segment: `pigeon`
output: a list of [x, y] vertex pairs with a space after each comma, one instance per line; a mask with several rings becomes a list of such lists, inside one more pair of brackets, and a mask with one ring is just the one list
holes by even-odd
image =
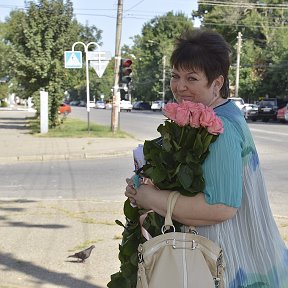
[[82, 260], [79, 262], [83, 263], [85, 260], [86, 259], [90, 256], [91, 252], [95, 246], [93, 245], [81, 251], [67, 257], [68, 258], [73, 257], [71, 258], [76, 258]]

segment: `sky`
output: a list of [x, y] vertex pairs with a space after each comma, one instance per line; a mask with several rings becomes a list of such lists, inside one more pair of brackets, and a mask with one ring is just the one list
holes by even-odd
[[[122, 25], [121, 46], [125, 44], [130, 45], [134, 44], [130, 38], [138, 34], [141, 34], [141, 30], [144, 24], [148, 22], [156, 16], [160, 16], [165, 14], [170, 11], [177, 12], [183, 12], [186, 16], [191, 17], [191, 11], [198, 9], [197, 0], [123, 0], [123, 14]], [[72, 0], [75, 16], [79, 22], [83, 24], [94, 25], [99, 29], [102, 30], [102, 42], [101, 51], [109, 51], [113, 56], [115, 53], [115, 44], [116, 26], [117, 8], [118, 0]], [[5, 21], [5, 17], [7, 17], [12, 9], [23, 9], [25, 1], [23, 0], [0, 0], [0, 21]], [[197, 27], [197, 22], [193, 24]]]

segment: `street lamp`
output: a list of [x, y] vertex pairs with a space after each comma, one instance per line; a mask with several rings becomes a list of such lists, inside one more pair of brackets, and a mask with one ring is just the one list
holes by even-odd
[[[165, 85], [166, 77], [165, 79], [166, 71], [166, 55], [165, 57], [164, 52], [162, 52], [163, 56], [162, 57], [162, 79], [159, 80], [162, 81], [162, 92], [159, 93], [162, 94], [162, 100], [163, 104], [161, 105], [164, 105], [165, 101]], [[160, 44], [161, 43], [151, 40], [146, 40], [150, 43]]]

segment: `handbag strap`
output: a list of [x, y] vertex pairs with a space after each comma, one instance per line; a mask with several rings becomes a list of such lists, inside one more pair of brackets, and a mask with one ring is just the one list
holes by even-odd
[[[172, 220], [172, 216], [174, 208], [179, 196], [182, 194], [178, 193], [180, 192], [174, 191], [170, 193], [167, 200], [167, 211], [166, 213], [164, 225], [162, 227], [162, 234], [163, 234], [172, 227], [173, 227], [175, 233], [175, 227], [173, 224]], [[198, 234], [195, 227], [193, 226], [186, 226], [188, 229], [187, 233], [188, 232], [196, 234]]]
[[175, 228], [172, 221], [172, 214], [177, 200], [180, 195], [180, 193], [176, 191], [174, 191], [170, 193], [167, 200], [167, 208], [164, 225], [162, 227], [162, 232], [163, 234], [172, 227], [174, 227], [173, 228], [175, 232]]

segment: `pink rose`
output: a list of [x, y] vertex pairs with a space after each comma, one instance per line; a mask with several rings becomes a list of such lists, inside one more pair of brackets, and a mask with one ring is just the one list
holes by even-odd
[[177, 108], [176, 118], [175, 122], [180, 126], [184, 126], [188, 124], [189, 124], [190, 111], [184, 106], [186, 105], [179, 105], [178, 110]]
[[196, 110], [192, 112], [191, 113], [189, 125], [194, 128], [199, 128], [200, 126], [200, 117], [202, 113], [201, 110]]
[[202, 112], [200, 118], [200, 125], [204, 127], [210, 127], [215, 119], [216, 115], [212, 108], [206, 107]]
[[208, 132], [214, 135], [222, 134], [224, 131], [222, 120], [218, 117], [215, 117], [214, 121], [211, 124], [211, 126], [207, 127]]
[[177, 109], [179, 105], [176, 103], [169, 103], [165, 105], [163, 109], [163, 114], [168, 118], [171, 120], [175, 121], [176, 119], [176, 117]]
[[202, 112], [205, 108], [205, 106], [204, 105], [200, 103], [196, 103], [190, 102], [189, 107], [190, 113], [191, 111], [190, 118], [190, 123], [189, 121], [190, 126], [196, 128], [200, 127], [200, 117], [202, 113]]

